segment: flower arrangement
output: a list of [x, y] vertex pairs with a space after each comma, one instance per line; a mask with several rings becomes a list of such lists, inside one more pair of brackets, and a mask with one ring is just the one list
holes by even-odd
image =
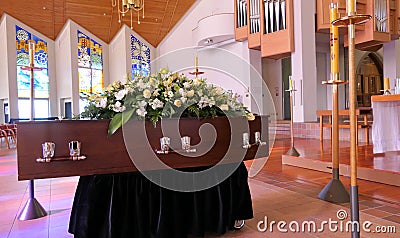
[[249, 120], [254, 119], [254, 115], [249, 112], [243, 104], [237, 101], [237, 97], [231, 92], [226, 92], [221, 88], [207, 83], [205, 79], [189, 79], [183, 74], [173, 73], [163, 67], [157, 74], [146, 76], [138, 76], [133, 80], [129, 80], [125, 83], [119, 82], [115, 82], [106, 87], [103, 92], [88, 96], [88, 102], [84, 112], [79, 115], [80, 118], [112, 119], [110, 123], [108, 131], [109, 135], [113, 133], [131, 118], [144, 119], [149, 119], [155, 124], [160, 118], [187, 117], [207, 118], [219, 116], [247, 116]]

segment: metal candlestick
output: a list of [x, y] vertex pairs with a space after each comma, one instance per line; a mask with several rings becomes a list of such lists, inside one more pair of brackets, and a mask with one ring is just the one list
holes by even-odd
[[[358, 196], [357, 173], [357, 133], [356, 105], [357, 101], [356, 94], [356, 79], [355, 75], [356, 71], [355, 66], [355, 25], [365, 23], [371, 19], [371, 15], [365, 15], [357, 14], [355, 9], [356, 1], [354, 0], [347, 0], [347, 16], [333, 21], [332, 24], [336, 26], [348, 26], [348, 38], [349, 60], [349, 85], [350, 107], [350, 157], [351, 177], [350, 200], [350, 204], [351, 220], [353, 224], [359, 222], [359, 203]], [[356, 229], [352, 233], [352, 238], [360, 238], [360, 231]]]
[[[20, 213], [18, 217], [19, 220], [30, 220], [35, 219], [46, 216], [48, 214], [45, 210], [41, 205], [36, 199], [34, 195], [34, 180], [29, 180], [29, 198], [26, 203], [24, 207]], [[35, 46], [34, 42], [29, 42], [29, 53], [30, 65], [27, 67], [22, 67], [23, 70], [30, 70], [30, 102], [31, 108], [30, 117], [30, 121], [34, 121], [34, 71], [39, 71], [43, 69], [34, 66], [34, 56]]]
[[300, 156], [300, 155], [296, 149], [294, 145], [294, 131], [293, 114], [293, 95], [296, 90], [291, 86], [289, 86], [289, 89], [284, 91], [291, 93], [290, 94], [290, 107], [291, 119], [290, 123], [291, 127], [291, 148], [287, 151], [286, 155], [293, 156], [297, 157]]

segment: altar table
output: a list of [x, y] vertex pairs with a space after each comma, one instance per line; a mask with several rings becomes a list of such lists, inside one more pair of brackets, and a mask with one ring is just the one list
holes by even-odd
[[373, 152], [376, 153], [382, 153], [390, 151], [400, 151], [400, 95], [382, 95], [380, 96], [374, 96], [371, 98], [373, 110], [373, 116], [374, 116], [372, 128]]

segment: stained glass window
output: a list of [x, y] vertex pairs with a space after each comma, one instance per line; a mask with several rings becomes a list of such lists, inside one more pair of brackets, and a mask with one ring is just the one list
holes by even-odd
[[[97, 42], [93, 39], [78, 30], [78, 66], [79, 88], [81, 99], [85, 98], [89, 95], [93, 93], [100, 92], [104, 86], [103, 69], [102, 45]], [[84, 110], [85, 103], [84, 100], [81, 100], [80, 105], [80, 111]]]
[[131, 35], [131, 48], [132, 70], [132, 74], [133, 78], [136, 75], [140, 75], [140, 74], [145, 76], [149, 74], [150, 72], [150, 48], [138, 39], [135, 36]]
[[48, 101], [49, 99], [49, 87], [48, 64], [48, 55], [47, 42], [24, 29], [16, 25], [16, 50], [17, 72], [17, 82], [19, 113], [19, 118], [26, 118], [30, 116], [30, 105], [29, 101], [30, 95], [30, 86], [31, 70], [26, 66], [30, 66], [29, 57], [29, 42], [33, 42], [35, 44], [34, 59], [34, 67], [37, 68], [33, 73], [34, 79], [34, 89], [35, 95], [34, 104], [39, 106], [35, 106], [35, 117], [48, 117], [49, 113]]

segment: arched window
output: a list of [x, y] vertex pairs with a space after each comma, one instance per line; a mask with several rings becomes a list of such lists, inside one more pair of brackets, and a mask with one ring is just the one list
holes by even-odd
[[80, 112], [84, 111], [84, 108], [86, 104], [84, 99], [93, 93], [100, 92], [104, 85], [103, 68], [102, 45], [98, 43], [93, 39], [78, 30], [78, 74], [79, 82], [80, 104]]
[[47, 42], [34, 35], [20, 27], [16, 25], [16, 44], [17, 78], [18, 104], [19, 118], [30, 118], [30, 85], [31, 71], [26, 66], [30, 66], [29, 57], [29, 42], [33, 42], [35, 44], [34, 59], [34, 67], [38, 68], [33, 71], [34, 79], [34, 100], [35, 110], [34, 114], [35, 118], [45, 118], [49, 116], [49, 87], [48, 64], [48, 55]]
[[132, 77], [134, 78], [135, 75], [141, 75], [139, 74], [146, 76], [150, 73], [150, 48], [138, 39], [135, 36], [131, 35], [131, 48], [132, 70]]

